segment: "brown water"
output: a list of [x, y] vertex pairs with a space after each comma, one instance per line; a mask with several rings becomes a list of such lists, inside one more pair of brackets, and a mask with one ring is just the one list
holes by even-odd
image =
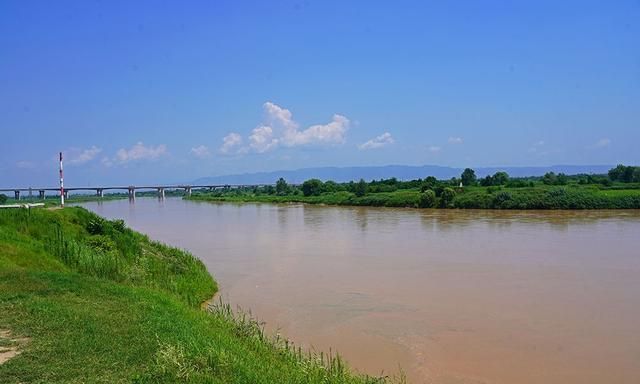
[[299, 205], [219, 204], [186, 202], [178, 199], [138, 199], [133, 206], [125, 201], [82, 204], [104, 216], [125, 219], [130, 226], [164, 242], [187, 249], [202, 259], [220, 283], [222, 297], [264, 319], [270, 327], [306, 346], [322, 350], [337, 349], [356, 369], [373, 374], [397, 372], [400, 365], [413, 383], [581, 383], [640, 383], [640, 211], [513, 212], [320, 207]]

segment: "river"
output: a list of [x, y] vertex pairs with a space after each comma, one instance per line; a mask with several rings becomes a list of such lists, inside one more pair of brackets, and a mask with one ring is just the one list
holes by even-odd
[[640, 211], [513, 211], [431, 210], [189, 202], [173, 198], [164, 199], [138, 198], [133, 205], [123, 200], [81, 204], [107, 218], [123, 218], [131, 228], [144, 232], [152, 238], [188, 250], [201, 259], [220, 284], [221, 297], [263, 319], [271, 331], [278, 331], [304, 346], [318, 350], [338, 350], [359, 372], [396, 374], [401, 366], [411, 383], [464, 384], [543, 383], [547, 384], [640, 383]]

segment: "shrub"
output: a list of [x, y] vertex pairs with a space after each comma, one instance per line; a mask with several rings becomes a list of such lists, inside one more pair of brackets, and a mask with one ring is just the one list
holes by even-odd
[[440, 197], [441, 201], [440, 202], [441, 207], [446, 208], [446, 207], [450, 207], [456, 195], [456, 193], [454, 189], [447, 187], [445, 188], [444, 188]]
[[432, 190], [427, 190], [423, 192], [421, 192], [419, 200], [419, 206], [423, 208], [431, 208], [435, 206], [436, 204], [436, 196], [434, 191]]

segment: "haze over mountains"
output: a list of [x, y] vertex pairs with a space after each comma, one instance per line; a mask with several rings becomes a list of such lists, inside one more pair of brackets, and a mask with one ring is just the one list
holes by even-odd
[[[408, 180], [433, 176], [439, 179], [449, 179], [453, 177], [459, 177], [464, 168], [429, 165], [418, 166], [398, 165], [390, 165], [386, 166], [333, 167], [304, 168], [293, 170], [283, 170], [267, 172], [250, 173], [205, 177], [194, 180], [191, 184], [271, 184], [281, 177], [291, 183], [300, 183], [313, 177], [324, 181], [331, 180], [338, 182], [345, 182], [362, 179], [369, 180], [395, 177], [400, 180]], [[511, 177], [541, 176], [548, 172], [571, 174], [587, 173], [592, 174], [604, 174], [614, 166], [608, 165], [553, 165], [555, 166], [515, 167], [484, 167], [474, 168], [477, 176], [482, 177], [500, 171], [506, 171]]]

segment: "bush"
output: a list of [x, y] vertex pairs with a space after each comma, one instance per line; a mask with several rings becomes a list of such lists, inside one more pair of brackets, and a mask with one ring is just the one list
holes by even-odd
[[427, 190], [423, 192], [421, 192], [419, 200], [419, 206], [423, 208], [430, 208], [435, 207], [436, 203], [436, 195], [434, 191], [432, 190]]
[[441, 207], [446, 208], [451, 206], [454, 199], [456, 195], [456, 193], [454, 189], [448, 187], [443, 189], [440, 199], [441, 199], [440, 204]]
[[501, 208], [508, 202], [512, 199], [512, 197], [511, 193], [504, 191], [502, 191], [495, 194], [493, 201], [493, 206], [496, 208]]

